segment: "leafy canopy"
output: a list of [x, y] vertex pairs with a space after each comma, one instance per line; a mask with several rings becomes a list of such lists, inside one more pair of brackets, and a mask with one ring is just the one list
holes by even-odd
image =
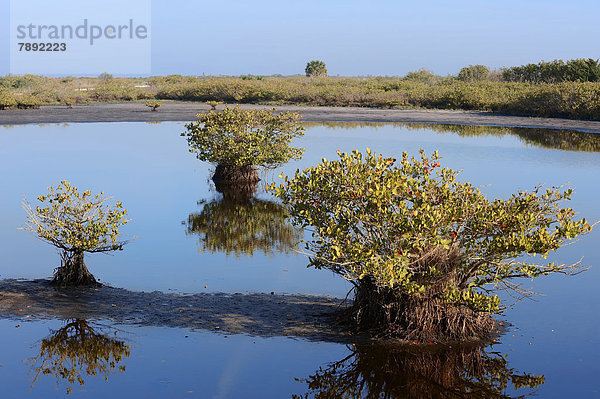
[[325, 62], [324, 62], [320, 60], [313, 60], [308, 62], [305, 68], [305, 73], [307, 77], [314, 76], [320, 76], [324, 77], [328, 75], [328, 74]]
[[312, 267], [330, 269], [356, 284], [365, 277], [370, 277], [376, 286], [392, 290], [397, 293], [442, 299], [447, 302], [466, 305], [474, 309], [489, 312], [501, 312], [500, 302], [495, 290], [506, 289], [521, 295], [528, 294], [511, 280], [519, 277], [530, 278], [556, 273], [575, 273], [581, 270], [580, 265], [561, 265], [539, 261], [530, 263], [519, 257], [524, 254], [545, 258], [567, 241], [590, 231], [592, 227], [585, 219], [573, 220], [574, 210], [559, 207], [559, 202], [570, 198], [572, 190], [561, 192], [554, 188], [541, 193], [539, 187], [530, 193], [520, 191], [506, 200], [497, 199], [490, 201], [476, 188], [469, 183], [457, 182], [455, 170], [441, 167], [437, 152], [427, 158], [422, 149], [418, 159], [404, 153], [399, 161], [377, 155], [368, 150], [365, 156], [355, 150], [349, 154], [339, 152], [339, 161], [324, 160], [318, 165], [296, 173], [293, 179], [286, 178], [281, 185], [269, 187], [289, 206], [295, 222], [313, 228], [313, 240], [306, 244]]
[[300, 159], [305, 149], [291, 147], [290, 143], [293, 138], [304, 134], [304, 128], [299, 121], [300, 117], [298, 113], [287, 112], [275, 114], [275, 109], [267, 110], [244, 110], [237, 107], [233, 108], [227, 107], [220, 112], [210, 111], [204, 114], [198, 114], [198, 120], [185, 125], [188, 132], [181, 134], [187, 136], [190, 152], [196, 153], [197, 158], [203, 161], [226, 165], [275, 167], [292, 159]]
[[128, 241], [119, 241], [119, 228], [130, 221], [126, 218], [127, 212], [121, 202], [116, 202], [113, 208], [106, 203], [111, 199], [103, 196], [103, 192], [94, 196], [90, 191], [80, 191], [67, 181], [63, 181], [56, 187], [48, 187], [48, 193], [37, 198], [41, 204], [33, 208], [26, 200], [22, 203], [28, 218], [25, 229], [34, 233], [41, 239], [67, 252], [106, 252], [120, 250]]
[[162, 103], [158, 101], [147, 101], [145, 104], [147, 107], [152, 108], [152, 111], [156, 111], [157, 109], [158, 108], [162, 106]]
[[489, 68], [483, 65], [469, 65], [468, 67], [464, 67], [460, 70], [457, 78], [462, 81], [470, 82], [481, 81], [488, 79], [490, 72]]

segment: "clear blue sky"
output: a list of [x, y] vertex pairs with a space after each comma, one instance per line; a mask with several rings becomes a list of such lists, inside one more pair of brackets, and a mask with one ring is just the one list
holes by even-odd
[[[389, 0], [369, 1], [307, 0], [303, 1], [263, 0], [194, 1], [190, 0], [152, 0], [152, 75], [174, 74], [282, 74], [286, 75], [302, 73], [307, 60], [320, 59], [326, 62], [330, 75], [401, 75], [423, 67], [443, 75], [457, 73], [461, 67], [471, 64], [482, 64], [495, 68], [545, 60], [600, 57], [600, 30], [598, 23], [600, 4], [597, 0], [572, 1], [536, 0], [475, 1], [471, 0], [406, 2]], [[9, 73], [8, 45], [9, 0], [0, 0], [0, 76]]]

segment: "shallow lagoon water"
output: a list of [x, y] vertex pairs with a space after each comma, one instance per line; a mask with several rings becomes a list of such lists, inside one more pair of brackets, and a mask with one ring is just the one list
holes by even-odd
[[[89, 270], [107, 284], [133, 291], [157, 291], [177, 293], [242, 293], [313, 294], [343, 298], [350, 286], [329, 272], [306, 269], [304, 255], [256, 250], [253, 255], [205, 251], [198, 235], [189, 231], [190, 218], [201, 213], [206, 203], [218, 204], [220, 196], [209, 183], [211, 167], [188, 154], [186, 140], [178, 135], [185, 129], [181, 123], [112, 123], [9, 127], [0, 129], [0, 221], [0, 279], [18, 278], [31, 279], [47, 278], [59, 260], [53, 249], [17, 228], [25, 222], [20, 205], [24, 194], [31, 201], [48, 187], [66, 178], [78, 186], [101, 190], [123, 202], [133, 219], [124, 232], [139, 237], [115, 256], [87, 256]], [[123, 324], [114, 326], [112, 320], [87, 320], [104, 326], [130, 347], [130, 355], [122, 360], [126, 371], [110, 373], [106, 382], [101, 378], [85, 377], [85, 385], [74, 385], [73, 397], [103, 397], [109, 394], [143, 394], [149, 397], [287, 397], [309, 393], [308, 384], [294, 379], [306, 379], [321, 369], [352, 354], [352, 348], [343, 344], [277, 337], [264, 338], [245, 334], [231, 335], [196, 329]], [[336, 156], [336, 151], [371, 148], [386, 155], [439, 150], [445, 165], [463, 171], [460, 178], [481, 186], [486, 195], [505, 197], [518, 189], [567, 184], [576, 190], [570, 205], [591, 221], [600, 220], [599, 190], [600, 158], [598, 135], [504, 128], [445, 127], [424, 125], [348, 124], [309, 124], [307, 134], [296, 142], [307, 149], [304, 158], [263, 175], [265, 181], [277, 180], [278, 173], [292, 174], [296, 170]], [[582, 258], [592, 268], [577, 277], [555, 276], [525, 283], [546, 295], [518, 303], [502, 317], [513, 325], [490, 350], [508, 355], [506, 367], [534, 375], [544, 375], [546, 381], [534, 391], [541, 397], [598, 397], [599, 391], [600, 323], [597, 310], [600, 304], [599, 235], [597, 230], [577, 243], [560, 250], [554, 260], [568, 263]], [[39, 354], [41, 341], [66, 324], [66, 320], [27, 317], [27, 307], [22, 315], [0, 321], [4, 339], [0, 351], [0, 380], [6, 388], [6, 397], [62, 397], [68, 384], [43, 374], [30, 391], [30, 365], [22, 362]], [[386, 361], [361, 361], [376, 351], [364, 350], [352, 357], [363, 368]], [[509, 386], [507, 395], [528, 393], [532, 390], [515, 390]], [[399, 383], [418, 386], [424, 382], [410, 379]], [[267, 193], [257, 195], [263, 202], [274, 201]], [[547, 138], [564, 137], [562, 141]]]

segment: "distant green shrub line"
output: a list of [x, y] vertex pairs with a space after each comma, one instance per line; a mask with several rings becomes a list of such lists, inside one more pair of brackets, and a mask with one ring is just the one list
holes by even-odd
[[101, 101], [170, 100], [188, 101], [266, 104], [273, 105], [290, 104], [323, 106], [391, 108], [413, 108], [483, 110], [516, 115], [600, 120], [600, 82], [569, 82], [545, 83], [493, 81], [464, 81], [451, 77], [444, 78], [423, 71], [404, 77], [355, 77], [351, 78], [333, 77], [262, 77], [258, 79], [244, 77], [195, 77], [176, 75], [146, 78], [115, 78], [104, 80], [96, 78], [52, 78], [30, 75], [0, 77], [0, 109], [33, 107], [43, 104], [78, 104]]
[[591, 59], [577, 59], [565, 61], [561, 60], [555, 60], [551, 62], [541, 62], [537, 64], [528, 64], [516, 67], [504, 68], [501, 73], [504, 81], [516, 81], [539, 82], [552, 83], [569, 81], [592, 82], [596, 82], [600, 81], [600, 65], [599, 60], [595, 60]]

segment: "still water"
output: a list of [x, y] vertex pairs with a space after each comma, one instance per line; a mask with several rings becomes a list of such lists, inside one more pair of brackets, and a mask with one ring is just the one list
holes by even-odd
[[[210, 183], [211, 165], [198, 161], [187, 150], [182, 123], [96, 123], [86, 124], [0, 127], [0, 279], [40, 280], [49, 277], [60, 261], [54, 249], [18, 229], [26, 219], [20, 205], [24, 196], [32, 200], [64, 178], [79, 187], [104, 192], [123, 202], [133, 220], [123, 231], [138, 238], [114, 256], [96, 255], [85, 258], [90, 271], [104, 283], [119, 288], [103, 302], [87, 294], [76, 295], [61, 293], [33, 284], [3, 280], [0, 301], [0, 369], [1, 397], [65, 397], [95, 397], [118, 396], [233, 398], [242, 397], [370, 397], [459, 397], [464, 391], [480, 397], [534, 393], [540, 397], [600, 397], [600, 321], [599, 229], [558, 253], [554, 260], [567, 263], [582, 259], [591, 269], [576, 277], [555, 276], [524, 284], [544, 294], [533, 301], [520, 301], [501, 318], [512, 325], [496, 344], [489, 348], [415, 349], [359, 344], [324, 336], [306, 336], [286, 326], [286, 318], [296, 319], [312, 295], [320, 297], [312, 307], [340, 301], [351, 287], [331, 272], [307, 269], [305, 256], [294, 253], [295, 243], [303, 234], [287, 224], [283, 210], [273, 198], [260, 190], [250, 203], [237, 203], [221, 196]], [[430, 125], [310, 123], [305, 136], [294, 143], [307, 149], [303, 158], [263, 175], [263, 182], [277, 181], [277, 177], [337, 156], [336, 151], [370, 148], [385, 155], [440, 151], [445, 166], [462, 170], [461, 179], [471, 181], [490, 197], [506, 197], [515, 190], [566, 184], [576, 190], [570, 205], [592, 222], [600, 219], [600, 135], [552, 130]], [[137, 298], [126, 306], [114, 298]], [[220, 309], [219, 319], [211, 319], [211, 309]], [[183, 312], [181, 317], [169, 317], [172, 312]], [[254, 312], [262, 314], [250, 322]]]

